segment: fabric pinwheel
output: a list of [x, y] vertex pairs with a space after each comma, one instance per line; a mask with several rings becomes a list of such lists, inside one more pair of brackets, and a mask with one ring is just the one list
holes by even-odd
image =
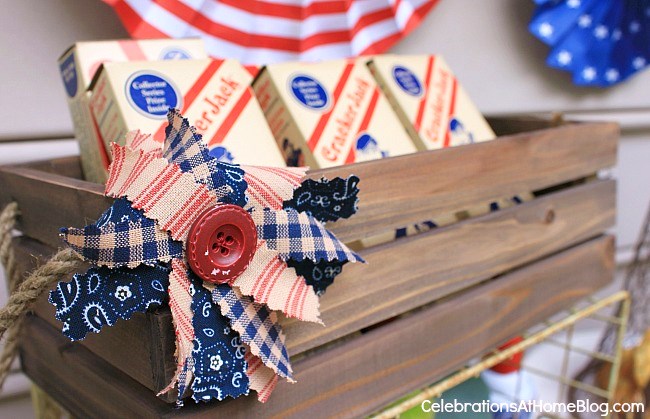
[[547, 60], [548, 66], [572, 72], [574, 84], [606, 87], [619, 83], [646, 67], [650, 59], [650, 0], [535, 0], [538, 6], [529, 25], [530, 32], [552, 48]]
[[86, 273], [75, 275], [71, 281], [60, 283], [50, 294], [50, 301], [56, 308], [56, 318], [63, 323], [63, 333], [73, 340], [83, 339], [88, 332], [100, 332], [101, 328], [168, 301], [175, 327], [177, 368], [173, 379], [162, 393], [178, 388], [178, 402], [190, 389], [194, 400], [205, 401], [249, 394], [249, 389], [257, 390], [259, 401], [267, 401], [279, 377], [293, 382], [293, 372], [276, 312], [305, 321], [321, 323], [318, 299], [346, 263], [364, 261], [324, 227], [324, 223], [353, 215], [357, 209], [358, 178], [303, 180], [307, 168], [272, 168], [234, 165], [221, 162], [210, 156], [200, 137], [178, 111], [171, 109], [163, 148], [149, 136], [136, 132], [127, 134], [126, 146], [112, 145], [113, 160], [104, 194], [117, 200], [95, 223], [82, 228], [63, 228], [61, 237], [78, 255], [93, 265]]

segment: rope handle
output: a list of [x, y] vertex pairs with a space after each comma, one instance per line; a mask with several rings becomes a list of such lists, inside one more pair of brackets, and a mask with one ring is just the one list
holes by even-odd
[[0, 214], [0, 263], [5, 267], [6, 277], [9, 286], [10, 296], [5, 307], [0, 309], [0, 341], [4, 336], [4, 346], [0, 358], [0, 390], [1, 390], [18, 350], [19, 334], [25, 315], [39, 297], [63, 276], [75, 271], [80, 265], [81, 261], [70, 248], [60, 250], [46, 262], [37, 268], [27, 277], [21, 281], [21, 275], [18, 271], [13, 247], [11, 246], [12, 234], [19, 212], [17, 203], [13, 202], [6, 206]]

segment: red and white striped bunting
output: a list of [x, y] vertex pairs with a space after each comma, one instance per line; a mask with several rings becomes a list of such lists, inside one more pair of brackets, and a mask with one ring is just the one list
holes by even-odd
[[213, 56], [221, 58], [235, 58], [246, 64], [262, 64], [293, 60], [312, 61], [382, 53], [416, 28], [438, 0], [103, 0], [113, 7], [127, 30], [133, 38], [188, 37], [200, 37], [204, 39], [208, 52]]

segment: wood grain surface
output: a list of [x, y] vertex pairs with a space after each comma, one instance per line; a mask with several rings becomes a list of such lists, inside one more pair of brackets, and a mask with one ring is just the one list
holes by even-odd
[[[605, 123], [569, 124], [565, 126], [502, 137], [495, 141], [426, 152], [310, 172], [309, 176], [313, 178], [356, 175], [360, 177], [359, 211], [353, 218], [328, 224], [329, 228], [346, 242], [361, 239], [445, 214], [469, 208], [477, 204], [526, 191], [533, 191], [591, 175], [598, 170], [615, 165], [618, 130], [617, 124]], [[55, 247], [60, 244], [56, 233], [61, 226], [82, 226], [95, 219], [109, 206], [111, 201], [102, 195], [102, 186], [63, 176], [58, 176], [25, 165], [0, 167], [0, 207], [11, 201], [17, 201], [22, 211], [19, 227], [25, 234]]]
[[163, 403], [144, 387], [93, 354], [81, 345], [70, 343], [46, 322], [34, 317], [30, 318], [23, 332], [30, 339], [23, 339], [21, 351], [24, 368], [30, 377], [76, 416], [91, 417], [227, 417], [232, 418], [271, 417], [286, 418], [363, 417], [411, 391], [430, 384], [463, 365], [467, 360], [485, 353], [495, 346], [585, 297], [611, 281], [614, 267], [613, 237], [600, 237], [473, 287], [467, 292], [455, 294], [441, 301], [330, 348], [318, 351], [294, 364], [298, 384], [280, 383], [267, 404], [259, 403], [252, 397], [204, 405], [189, 405], [179, 410]]
[[[597, 181], [544, 196], [523, 204], [412, 237], [361, 251], [368, 264], [350, 264], [321, 299], [321, 311], [326, 327], [283, 318], [289, 352], [294, 356], [433, 301], [487, 279], [600, 234], [613, 225], [615, 216], [615, 181]], [[161, 390], [172, 377], [174, 345], [170, 311], [164, 307], [155, 313], [135, 315], [129, 322], [118, 321], [115, 326], [102, 331], [100, 335], [91, 334], [82, 344], [149, 388]], [[14, 241], [20, 271], [33, 270], [36, 255], [48, 256], [54, 250], [27, 237]], [[44, 295], [34, 311], [57, 328], [61, 326], [54, 318], [54, 310]], [[132, 352], [123, 342], [142, 342]]]

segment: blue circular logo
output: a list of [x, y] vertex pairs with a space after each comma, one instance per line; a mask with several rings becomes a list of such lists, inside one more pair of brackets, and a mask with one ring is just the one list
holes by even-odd
[[191, 55], [186, 51], [179, 47], [169, 47], [160, 52], [160, 60], [173, 60], [192, 59]]
[[295, 98], [306, 107], [316, 110], [321, 110], [327, 107], [329, 103], [329, 98], [327, 92], [320, 82], [310, 76], [302, 75], [297, 75], [290, 80], [289, 87]]
[[234, 159], [235, 159], [232, 153], [225, 147], [221, 146], [217, 146], [209, 151], [209, 155], [215, 158], [219, 161], [227, 163], [233, 163]]
[[165, 119], [169, 108], [181, 108], [181, 97], [177, 88], [168, 80], [161, 75], [155, 74], [150, 71], [134, 73], [127, 81], [125, 88], [127, 99], [134, 109], [145, 116], [155, 119]]
[[393, 77], [395, 81], [403, 91], [410, 95], [415, 96], [420, 96], [423, 91], [422, 86], [416, 75], [412, 71], [405, 67], [401, 66], [395, 66], [392, 71]]
[[76, 68], [75, 63], [75, 59], [74, 54], [70, 54], [64, 61], [60, 63], [60, 70], [61, 76], [63, 80], [66, 91], [69, 97], [75, 97], [78, 89], [78, 80]]

